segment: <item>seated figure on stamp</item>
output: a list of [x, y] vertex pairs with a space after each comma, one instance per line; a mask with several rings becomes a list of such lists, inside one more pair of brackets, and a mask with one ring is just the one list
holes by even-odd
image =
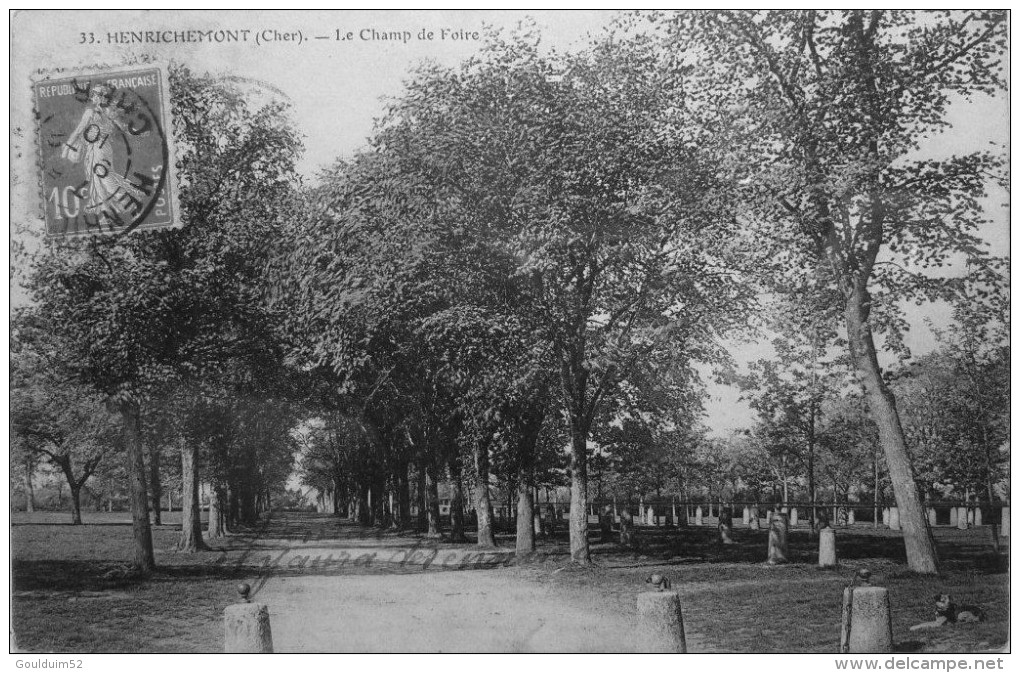
[[111, 103], [113, 88], [105, 84], [94, 84], [89, 92], [90, 102], [86, 107], [80, 121], [64, 145], [61, 156], [73, 163], [83, 162], [86, 191], [77, 190], [78, 196], [82, 198], [87, 212], [97, 212], [104, 209], [122, 211], [123, 207], [113, 199], [122, 191], [132, 200], [139, 200], [142, 193], [114, 168], [114, 133], [127, 133], [119, 107]]

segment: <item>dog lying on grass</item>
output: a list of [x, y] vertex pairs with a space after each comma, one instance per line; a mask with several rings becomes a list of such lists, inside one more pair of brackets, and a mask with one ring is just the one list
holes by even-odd
[[930, 628], [938, 628], [948, 623], [973, 623], [983, 621], [985, 616], [983, 611], [980, 607], [972, 606], [957, 606], [949, 594], [939, 594], [934, 596], [936, 617], [935, 621], [918, 624], [910, 627], [911, 630]]

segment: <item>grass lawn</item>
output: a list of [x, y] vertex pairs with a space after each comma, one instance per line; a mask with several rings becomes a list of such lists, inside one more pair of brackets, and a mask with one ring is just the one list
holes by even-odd
[[[795, 530], [790, 537], [792, 563], [774, 568], [764, 565], [767, 532], [736, 529], [732, 546], [718, 544], [712, 528], [643, 529], [639, 551], [624, 551], [611, 544], [593, 544], [594, 567], [581, 569], [569, 565], [565, 532], [541, 542], [539, 550], [549, 555], [544, 561], [495, 571], [522, 582], [556, 585], [556, 589], [574, 592], [604, 609], [633, 616], [636, 594], [648, 588], [643, 579], [654, 572], [668, 575], [681, 596], [691, 652], [836, 652], [842, 591], [860, 566], [873, 571], [873, 584], [889, 587], [896, 649], [905, 652], [973, 652], [1003, 645], [1008, 639], [1008, 575], [992, 555], [985, 530], [936, 529], [943, 571], [940, 576], [916, 576], [905, 569], [902, 537], [895, 533], [863, 527], [838, 532], [841, 565], [833, 571], [814, 567], [815, 541], [806, 530]], [[144, 579], [107, 578], [108, 571], [130, 556], [130, 526], [110, 521], [81, 526], [16, 523], [12, 529], [13, 569], [13, 628], [18, 649], [37, 652], [218, 652], [223, 645], [222, 609], [237, 601], [237, 582], [263, 580], [269, 571], [240, 563], [256, 534], [233, 536], [216, 550], [197, 554], [174, 553], [177, 532], [170, 524], [153, 529], [159, 571]], [[987, 621], [911, 632], [908, 626], [933, 619], [933, 594], [950, 592], [958, 602], [983, 606]], [[411, 570], [378, 566], [325, 571], [311, 568], [294, 571], [302, 575], [372, 574]], [[322, 519], [330, 531], [345, 531], [355, 545], [366, 539], [355, 527], [340, 527], [334, 519]], [[288, 533], [277, 528], [257, 544], [284, 544]], [[471, 570], [461, 571], [465, 588], [471, 588]], [[512, 539], [500, 536], [499, 545], [512, 548]]]
[[[635, 611], [635, 594], [648, 588], [643, 581], [652, 573], [668, 575], [681, 597], [690, 651], [782, 653], [797, 652], [835, 653], [838, 647], [842, 593], [861, 566], [873, 571], [872, 584], [889, 588], [896, 650], [904, 652], [973, 652], [1001, 646], [1008, 641], [1009, 627], [1008, 601], [1009, 575], [993, 556], [986, 530], [937, 529], [935, 533], [944, 572], [937, 576], [919, 576], [907, 570], [902, 537], [895, 532], [859, 527], [837, 532], [840, 566], [826, 571], [816, 567], [816, 541], [807, 530], [795, 530], [789, 537], [791, 564], [766, 566], [767, 531], [734, 530], [732, 547], [719, 544], [715, 532], [708, 527], [671, 532], [660, 529], [645, 529], [640, 551], [622, 555], [614, 545], [594, 545], [595, 569], [565, 568], [566, 542], [560, 541], [563, 553], [559, 572], [538, 566], [517, 571], [534, 581], [565, 584], [614, 604], [616, 609]], [[959, 624], [939, 629], [910, 631], [909, 626], [934, 619], [934, 594], [950, 593], [958, 603], [983, 606], [987, 620], [976, 624]]]

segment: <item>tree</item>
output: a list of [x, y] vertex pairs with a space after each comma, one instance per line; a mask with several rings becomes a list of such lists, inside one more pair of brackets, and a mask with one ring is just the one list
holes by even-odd
[[433, 201], [453, 210], [451, 235], [472, 243], [484, 241], [496, 260], [510, 262], [506, 282], [523, 297], [517, 309], [536, 330], [535, 341], [549, 346], [559, 401], [571, 432], [571, 557], [578, 564], [590, 563], [587, 535], [588, 445], [597, 412], [627, 379], [656, 370], [663, 376], [687, 377], [691, 357], [708, 357], [716, 331], [725, 327], [727, 310], [742, 299], [729, 269], [709, 247], [726, 239], [713, 233], [723, 220], [709, 197], [711, 178], [690, 148], [668, 133], [674, 99], [658, 68], [606, 43], [577, 58], [543, 58], [527, 36], [493, 38], [479, 59], [456, 69], [430, 68], [420, 74], [390, 112], [378, 142], [404, 166], [412, 165], [417, 185], [429, 184]]
[[179, 139], [183, 228], [128, 236], [51, 241], [35, 260], [28, 286], [39, 314], [49, 316], [52, 330], [68, 345], [68, 375], [97, 392], [121, 417], [128, 459], [134, 539], [133, 564], [144, 573], [155, 567], [148, 516], [147, 481], [142, 439], [142, 416], [150, 402], [168, 395], [176, 388], [194, 393], [242, 360], [251, 367], [244, 371], [279, 371], [258, 366], [279, 358], [280, 350], [271, 344], [272, 325], [261, 307], [263, 286], [258, 283], [275, 231], [291, 211], [286, 207], [294, 192], [294, 164], [300, 145], [279, 103], [272, 103], [252, 111], [238, 90], [209, 78], [194, 78], [185, 68], [173, 67], [170, 74], [174, 132]]
[[929, 490], [940, 484], [951, 484], [960, 496], [981, 493], [990, 507], [995, 501], [995, 484], [1002, 478], [1007, 458], [999, 450], [1009, 439], [1009, 349], [1005, 342], [994, 338], [993, 333], [968, 320], [967, 308], [956, 312], [963, 320], [950, 330], [939, 334], [940, 348], [898, 371], [893, 384], [902, 403], [905, 431], [910, 439], [919, 463], [919, 475]]
[[924, 159], [917, 151], [922, 140], [945, 130], [950, 104], [1003, 90], [1007, 33], [1005, 12], [852, 11], [689, 12], [666, 19], [669, 44], [686, 76], [686, 90], [700, 105], [691, 116], [701, 134], [715, 139], [721, 171], [729, 173], [762, 263], [774, 269], [777, 290], [836, 292], [847, 335], [850, 356], [877, 426], [900, 510], [910, 569], [926, 573], [938, 572], [936, 551], [914, 481], [908, 448], [894, 398], [879, 363], [876, 333], [895, 345], [905, 325], [896, 302], [905, 299], [925, 300], [960, 287], [962, 280], [939, 278], [932, 273], [964, 254], [977, 270], [992, 265], [976, 232], [984, 220], [980, 204], [988, 179], [1002, 167], [1002, 157], [985, 151], [946, 158]]
[[[758, 415], [761, 433], [768, 437], [767, 445], [781, 450], [784, 455], [795, 458], [805, 468], [812, 520], [815, 516], [816, 488], [816, 463], [819, 441], [824, 425], [823, 408], [826, 401], [833, 398], [848, 383], [845, 358], [830, 355], [830, 346], [840, 343], [832, 326], [831, 312], [822, 307], [807, 305], [802, 297], [799, 301], [773, 301], [770, 323], [780, 332], [772, 341], [775, 356], [751, 362], [749, 374], [734, 378], [741, 390], [741, 395]], [[783, 475], [784, 501], [788, 486], [787, 475]]]
[[16, 351], [12, 356], [10, 414], [15, 444], [20, 447], [20, 458], [26, 470], [28, 509], [32, 507], [31, 477], [35, 465], [41, 456], [61, 472], [69, 487], [72, 524], [81, 525], [81, 490], [100, 465], [118, 451], [116, 420], [106, 409], [102, 399], [87, 387], [64, 380], [59, 358], [59, 343], [39, 331], [40, 322], [33, 324], [22, 314], [15, 324], [19, 324]]
[[[824, 422], [819, 433], [819, 471], [827, 477], [832, 489], [834, 502], [850, 500], [850, 495], [855, 489], [864, 490], [878, 471], [878, 444], [877, 429], [868, 416], [862, 398], [858, 395], [849, 395], [828, 400], [823, 409]], [[878, 521], [879, 485], [875, 493], [875, 516]]]

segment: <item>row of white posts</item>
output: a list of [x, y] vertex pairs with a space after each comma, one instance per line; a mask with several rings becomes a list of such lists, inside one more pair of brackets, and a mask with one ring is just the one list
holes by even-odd
[[[950, 526], [964, 530], [971, 526], [978, 527], [983, 525], [983, 517], [980, 507], [952, 507], [950, 511]], [[887, 507], [882, 510], [882, 524], [893, 530], [901, 530], [898, 507]], [[646, 525], [657, 525], [660, 518], [655, 515], [654, 507], [641, 504], [636, 521]], [[757, 530], [761, 525], [751, 507], [744, 507], [742, 515], [743, 524]], [[1010, 534], [1010, 507], [1002, 507], [1000, 535], [1007, 538]], [[789, 525], [794, 526], [799, 525], [799, 513], [796, 507], [791, 508], [783, 507], [782, 512], [789, 515]], [[702, 506], [695, 506], [693, 519], [695, 527], [705, 525], [705, 516]], [[846, 508], [846, 525], [854, 525], [856, 521], [854, 508]], [[929, 525], [936, 526], [936, 511], [933, 507], [926, 510]], [[773, 510], [768, 510], [765, 523], [771, 523]], [[677, 521], [676, 504], [672, 506], [673, 522]], [[620, 520], [618, 514], [614, 511], [616, 521]]]

